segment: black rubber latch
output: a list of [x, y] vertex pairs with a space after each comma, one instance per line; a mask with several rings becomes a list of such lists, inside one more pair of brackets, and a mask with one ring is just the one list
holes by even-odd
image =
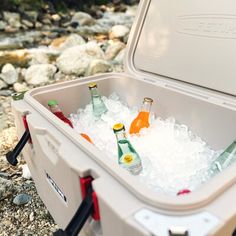
[[18, 156], [24, 147], [27, 142], [30, 138], [30, 133], [28, 129], [26, 129], [26, 130], [22, 136], [20, 140], [17, 144], [15, 148], [11, 151], [10, 151], [6, 154], [6, 158], [9, 163], [14, 166], [16, 166], [18, 162], [17, 159]]
[[61, 229], [57, 230], [54, 234], [53, 232], [53, 236], [77, 236], [79, 232], [80, 232], [88, 218], [93, 212], [94, 211], [92, 195], [92, 191], [93, 191], [91, 186], [89, 186], [86, 197], [84, 199], [81, 203], [77, 211], [68, 225], [64, 231]]

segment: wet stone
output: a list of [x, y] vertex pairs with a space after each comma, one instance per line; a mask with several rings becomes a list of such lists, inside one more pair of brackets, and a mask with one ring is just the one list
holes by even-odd
[[18, 195], [14, 198], [13, 203], [17, 205], [22, 205], [28, 203], [30, 200], [31, 202], [32, 197], [30, 195], [26, 194], [20, 194]]

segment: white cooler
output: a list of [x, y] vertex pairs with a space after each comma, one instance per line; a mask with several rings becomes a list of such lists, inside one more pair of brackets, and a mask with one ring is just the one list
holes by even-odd
[[[22, 144], [31, 138], [23, 150], [23, 154], [32, 174], [38, 193], [53, 217], [62, 230], [60, 235], [73, 235], [82, 228], [81, 235], [125, 236], [158, 235], [162, 236], [173, 235], [178, 236], [182, 235], [197, 236], [208, 235], [229, 236], [233, 235], [236, 227], [236, 165], [231, 166], [190, 194], [183, 196], [171, 196], [155, 192], [139, 182], [136, 177], [131, 175], [94, 146], [81, 137], [78, 133], [53, 115], [47, 108], [47, 100], [54, 99], [60, 101], [60, 105], [65, 114], [76, 113], [77, 109], [83, 107], [91, 101], [87, 85], [91, 82], [98, 82], [100, 93], [106, 96], [115, 91], [130, 106], [138, 105], [145, 95], [155, 100], [152, 111], [163, 118], [174, 116], [178, 122], [186, 125], [215, 149], [225, 149], [236, 137], [236, 0], [216, 0], [212, 1], [196, 0], [171, 1], [167, 0], [142, 0], [139, 9], [129, 40], [125, 62], [125, 73], [119, 74], [112, 73], [94, 76], [35, 89], [27, 92], [23, 98], [13, 102], [17, 131], [20, 138], [25, 131]], [[8, 158], [16, 165], [16, 156]], [[79, 206], [84, 198], [83, 205]], [[21, 150], [20, 144], [17, 151]], [[79, 220], [81, 225], [76, 225]], [[76, 213], [75, 219], [71, 220]]]

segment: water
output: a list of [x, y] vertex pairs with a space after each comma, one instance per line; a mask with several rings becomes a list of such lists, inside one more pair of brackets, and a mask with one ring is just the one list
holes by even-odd
[[[142, 161], [143, 170], [137, 177], [139, 181], [156, 192], [163, 192], [168, 194], [175, 195], [182, 189], [189, 189], [192, 191], [198, 187], [209, 179], [208, 170], [212, 163], [220, 153], [211, 149], [201, 138], [192, 133], [186, 125], [177, 123], [173, 117], [164, 120], [151, 114], [150, 119], [150, 127], [142, 129], [139, 136], [131, 136], [127, 134], [128, 138], [132, 145], [139, 155]], [[84, 109], [79, 109], [78, 114], [71, 114], [71, 119], [75, 129], [80, 133], [85, 133], [89, 135], [96, 147], [106, 154], [103, 158], [112, 158], [118, 165], [117, 146], [117, 142], [114, 134], [112, 128], [115, 123], [123, 123], [128, 131], [131, 123], [138, 113], [137, 107], [129, 108], [124, 102], [120, 100], [117, 94], [113, 93], [109, 98], [102, 97], [108, 111], [98, 120], [92, 115], [92, 105], [88, 104]]]

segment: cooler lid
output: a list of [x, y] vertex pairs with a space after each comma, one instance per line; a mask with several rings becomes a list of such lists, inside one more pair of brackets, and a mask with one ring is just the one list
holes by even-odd
[[132, 29], [128, 45], [128, 51], [125, 61], [126, 70], [137, 73], [142, 76], [148, 75], [160, 80], [172, 80], [196, 85], [235, 96], [236, 94], [236, 0], [212, 0], [208, 1], [202, 0], [182, 0], [178, 1], [166, 0], [142, 0], [139, 9], [137, 17]]

